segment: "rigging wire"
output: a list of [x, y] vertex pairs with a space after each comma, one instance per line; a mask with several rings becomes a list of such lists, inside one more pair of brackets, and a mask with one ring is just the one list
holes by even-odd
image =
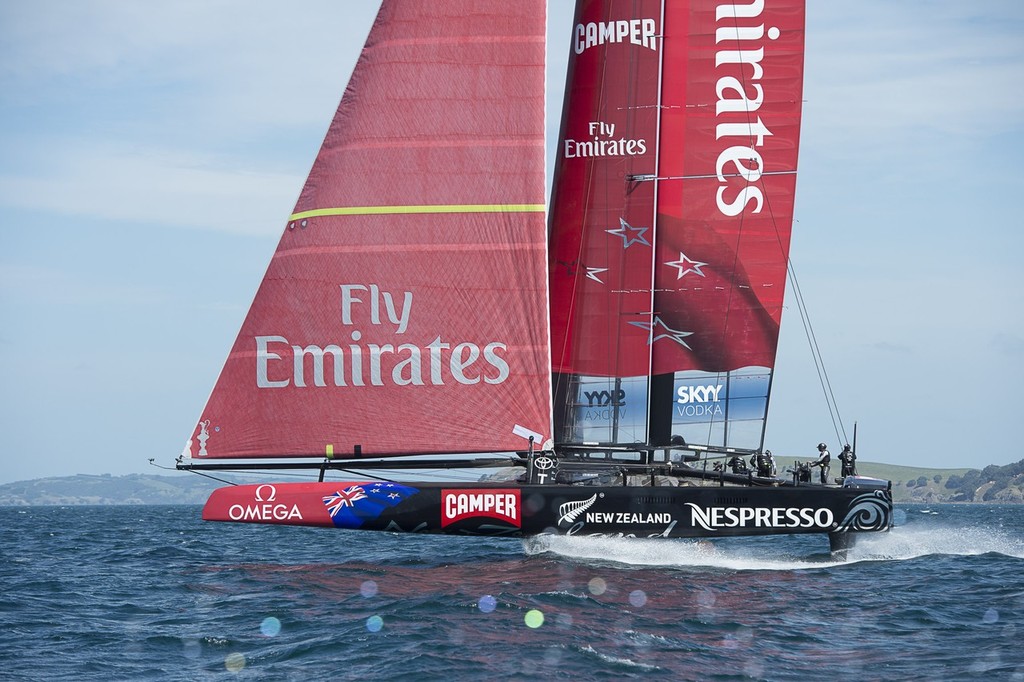
[[838, 440], [842, 443], [849, 442], [846, 433], [836, 400], [813, 328], [791, 258], [787, 260], [787, 268], [803, 326], [810, 348], [812, 356], [832, 422], [834, 431]]

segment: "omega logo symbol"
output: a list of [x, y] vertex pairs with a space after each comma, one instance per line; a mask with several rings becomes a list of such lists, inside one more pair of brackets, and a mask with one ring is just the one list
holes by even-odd
[[[265, 484], [257, 487], [255, 491], [255, 500], [259, 502], [273, 502], [276, 498], [276, 489], [275, 485]], [[269, 489], [269, 496], [265, 497], [263, 495], [264, 489]]]

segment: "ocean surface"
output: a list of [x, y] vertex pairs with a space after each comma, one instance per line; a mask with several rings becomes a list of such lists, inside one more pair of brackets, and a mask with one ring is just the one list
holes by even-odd
[[1024, 506], [900, 506], [895, 530], [861, 542], [844, 564], [831, 561], [824, 536], [708, 541], [553, 538], [532, 541], [407, 535], [201, 522], [199, 507], [0, 507], [0, 680], [298, 680], [627, 679], [712, 680], [1024, 680]]

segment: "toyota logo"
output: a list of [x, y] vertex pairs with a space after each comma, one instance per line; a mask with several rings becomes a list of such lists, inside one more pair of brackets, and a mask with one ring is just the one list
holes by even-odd
[[540, 456], [535, 459], [534, 464], [535, 469], [542, 471], [550, 470], [556, 467], [557, 463], [555, 459], [549, 456]]

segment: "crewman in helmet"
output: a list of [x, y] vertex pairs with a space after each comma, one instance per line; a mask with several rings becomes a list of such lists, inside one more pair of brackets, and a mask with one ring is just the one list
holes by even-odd
[[856, 460], [856, 455], [852, 450], [850, 445], [846, 444], [838, 457], [842, 463], [841, 473], [843, 478], [857, 475], [855, 462]]
[[822, 442], [818, 444], [819, 457], [809, 465], [815, 467], [820, 467], [820, 479], [821, 485], [826, 485], [828, 481], [828, 477], [830, 469], [830, 461], [831, 457], [826, 444]]
[[770, 450], [768, 450], [763, 453], [759, 452], [752, 455], [750, 461], [751, 467], [755, 469], [758, 477], [767, 478], [775, 476], [776, 473], [774, 460]]
[[734, 455], [731, 459], [727, 461], [726, 465], [731, 469], [734, 474], [745, 474], [749, 472], [745, 461], [738, 455]]

